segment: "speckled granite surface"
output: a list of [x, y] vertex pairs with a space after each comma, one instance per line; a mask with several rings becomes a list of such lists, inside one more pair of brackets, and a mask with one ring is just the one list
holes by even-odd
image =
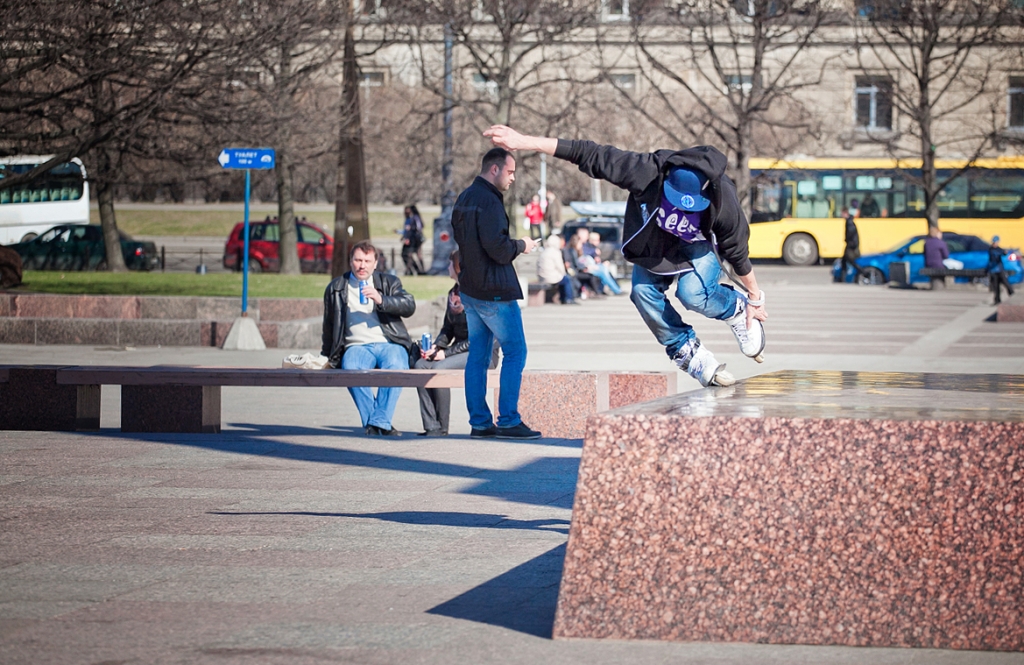
[[554, 631], [555, 638], [574, 637], [923, 647], [1023, 651], [1024, 637], [1024, 376], [780, 372], [743, 381], [730, 389], [701, 390], [593, 416], [588, 423]]

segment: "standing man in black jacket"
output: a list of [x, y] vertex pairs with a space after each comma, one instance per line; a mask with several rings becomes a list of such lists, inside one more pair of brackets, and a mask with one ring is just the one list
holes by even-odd
[[[683, 322], [665, 295], [675, 280], [677, 296], [685, 308], [728, 323], [745, 355], [760, 360], [766, 340], [761, 322], [767, 319], [763, 293], [758, 287], [748, 254], [749, 228], [733, 183], [725, 173], [727, 159], [719, 150], [706, 146], [641, 154], [591, 142], [522, 135], [509, 127], [496, 125], [483, 132], [497, 146], [510, 150], [535, 150], [576, 164], [587, 176], [607, 180], [629, 192], [624, 223], [623, 255], [634, 264], [631, 298], [649, 328], [675, 363], [704, 385], [730, 385], [736, 381], [697, 338], [691, 326]], [[717, 254], [730, 263], [748, 295], [719, 283], [722, 269]]]
[[[412, 316], [416, 307], [414, 297], [405, 291], [398, 277], [374, 271], [377, 261], [377, 250], [368, 240], [354, 244], [350, 251], [350, 271], [330, 282], [325, 291], [321, 354], [328, 358], [330, 367], [355, 370], [378, 369], [409, 369], [409, 354], [413, 344], [401, 318]], [[369, 387], [348, 388], [360, 415], [365, 432], [372, 436], [400, 436], [400, 432], [392, 427], [392, 419], [402, 388], [379, 388], [375, 397]]]
[[[527, 348], [518, 300], [524, 298], [512, 262], [518, 255], [532, 251], [537, 243], [530, 238], [512, 239], [509, 232], [510, 224], [503, 203], [503, 195], [515, 180], [516, 161], [506, 149], [494, 148], [483, 156], [481, 174], [459, 196], [453, 208], [452, 225], [461, 256], [460, 290], [468, 324], [469, 350], [465, 373], [465, 390], [472, 437], [486, 437], [533, 439], [542, 435], [524, 424], [518, 411], [518, 405], [522, 374], [526, 362]], [[486, 402], [487, 374], [494, 340], [498, 340], [503, 356], [501, 367], [497, 425]]]

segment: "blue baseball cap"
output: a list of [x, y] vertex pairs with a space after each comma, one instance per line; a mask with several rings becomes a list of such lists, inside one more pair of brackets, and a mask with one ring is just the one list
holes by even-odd
[[665, 179], [663, 187], [664, 195], [672, 205], [681, 210], [689, 212], [704, 211], [710, 204], [710, 200], [703, 196], [702, 193], [708, 181], [703, 176], [688, 169], [680, 167], [672, 167]]
[[1000, 237], [997, 235], [992, 238], [992, 243], [997, 243], [1000, 241]]

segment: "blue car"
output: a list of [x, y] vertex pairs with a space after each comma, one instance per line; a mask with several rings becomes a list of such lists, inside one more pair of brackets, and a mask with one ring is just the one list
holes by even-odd
[[[921, 235], [905, 241], [889, 252], [862, 256], [856, 261], [862, 272], [858, 279], [853, 267], [847, 267], [847, 273], [841, 281], [849, 283], [856, 281], [862, 284], [886, 284], [890, 278], [890, 264], [894, 262], [907, 262], [909, 266], [910, 283], [930, 283], [930, 277], [919, 275], [924, 265], [924, 243], [927, 236]], [[964, 269], [976, 269], [983, 270], [987, 268], [989, 243], [976, 236], [944, 232], [942, 236], [950, 251], [950, 258], [962, 262]], [[1020, 283], [1024, 277], [1020, 249], [1007, 249], [1003, 259], [1004, 270], [1011, 284]], [[835, 281], [840, 281], [841, 260], [837, 259], [832, 266], [832, 276]], [[970, 281], [968, 277], [957, 277], [958, 282]]]

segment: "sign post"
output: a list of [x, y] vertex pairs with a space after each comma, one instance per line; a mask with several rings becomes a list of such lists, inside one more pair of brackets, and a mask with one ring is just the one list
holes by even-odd
[[218, 161], [224, 169], [245, 169], [245, 190], [244, 209], [242, 270], [243, 274], [242, 307], [242, 317], [247, 316], [249, 262], [249, 239], [250, 179], [250, 169], [273, 169], [275, 165], [275, 150], [268, 148], [224, 148], [218, 156]]
[[275, 150], [270, 148], [224, 148], [218, 156], [218, 161], [224, 169], [241, 169], [245, 171], [245, 185], [243, 239], [244, 246], [241, 266], [243, 274], [241, 316], [235, 322], [224, 344], [224, 349], [262, 349], [266, 348], [257, 326], [247, 315], [248, 300], [250, 204], [251, 181], [250, 174], [251, 169], [273, 169], [275, 165]]

